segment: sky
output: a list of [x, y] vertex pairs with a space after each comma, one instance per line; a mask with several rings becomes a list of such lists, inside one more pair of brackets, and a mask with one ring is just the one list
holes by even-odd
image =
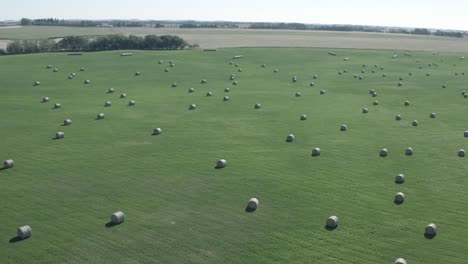
[[136, 1], [110, 0], [14, 0], [2, 2], [0, 12], [0, 20], [18, 20], [23, 17], [32, 18], [39, 18], [50, 17], [62, 19], [120, 19], [189, 20], [253, 22], [296, 22], [303, 23], [372, 25], [391, 26], [436, 28], [445, 29], [468, 30], [468, 0], [447, 0], [443, 1], [423, 0], [389, 0], [385, 1], [371, 0], [291, 0], [287, 1], [263, 0], [233, 0], [229, 1], [211, 0], [140, 0]]

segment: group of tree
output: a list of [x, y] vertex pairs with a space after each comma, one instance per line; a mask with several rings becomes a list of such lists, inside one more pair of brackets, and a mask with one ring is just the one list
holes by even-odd
[[184, 23], [179, 25], [179, 28], [239, 28], [239, 25], [238, 25], [234, 23], [217, 23], [219, 22], [211, 23], [197, 23], [193, 22], [195, 23]]
[[[56, 43], [55, 41], [49, 39], [29, 40], [17, 40], [8, 44], [5, 54], [23, 54], [44, 52], [67, 51], [79, 52], [82, 51], [96, 51], [119, 50], [127, 50], [131, 49], [136, 50], [169, 50], [182, 49], [188, 46], [188, 43], [183, 39], [174, 35], [163, 35], [159, 36], [155, 35], [148, 35], [144, 37], [131, 35], [127, 37], [123, 35], [108, 35], [93, 38], [81, 36], [74, 36], [66, 37]], [[0, 56], [2, 53], [0, 50]]]

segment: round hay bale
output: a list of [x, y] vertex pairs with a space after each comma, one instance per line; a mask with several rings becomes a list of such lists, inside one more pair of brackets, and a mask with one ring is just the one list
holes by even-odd
[[464, 137], [468, 137], [468, 131], [464, 131]]
[[367, 67], [367, 65], [365, 64], [363, 64], [362, 67]]
[[73, 79], [74, 78], [71, 74], [70, 76], [69, 74], [68, 79]]
[[195, 110], [196, 109], [196, 105], [194, 104], [190, 104], [189, 106], [189, 110]]
[[301, 97], [301, 93], [300, 92], [296, 92], [295, 95], [297, 97]]
[[384, 148], [380, 151], [379, 155], [382, 157], [387, 157], [388, 155], [388, 150], [385, 148]]
[[340, 126], [340, 131], [347, 131], [348, 129], [347, 125], [343, 124]]
[[432, 237], [435, 236], [437, 232], [437, 228], [436, 224], [432, 223], [428, 224], [425, 228], [425, 235]]
[[404, 106], [410, 106], [410, 102], [409, 101], [405, 101], [404, 104]]
[[42, 100], [42, 102], [49, 102], [49, 97], [43, 97]]
[[7, 169], [9, 168], [13, 168], [15, 164], [14, 160], [10, 159], [6, 160], [5, 160], [3, 164], [3, 167]]
[[47, 65], [47, 68], [52, 68], [52, 65]]
[[314, 79], [318, 79], [318, 75], [314, 75], [313, 78]]
[[188, 91], [190, 93], [192, 93], [196, 90], [193, 88], [189, 88]]
[[465, 95], [464, 93], [464, 98], [468, 98], [468, 93], [466, 93]]
[[65, 119], [63, 124], [64, 126], [68, 126], [72, 124], [72, 120], [70, 119]]
[[135, 106], [136, 104], [136, 102], [132, 100], [133, 101], [129, 101], [128, 105], [131, 106]]
[[312, 87], [316, 85], [315, 84], [314, 82], [310, 82], [310, 84], [308, 84]]
[[178, 86], [178, 84], [177, 83], [173, 83], [172, 86], [174, 88]]
[[227, 165], [227, 161], [225, 159], [222, 159], [218, 160], [216, 164], [216, 168], [223, 168]]
[[101, 113], [97, 115], [97, 119], [104, 119], [105, 117], [104, 113]]
[[337, 228], [339, 222], [339, 218], [337, 216], [333, 215], [334, 216], [330, 216], [327, 220], [326, 223], [326, 226], [329, 228], [333, 228], [331, 229]]
[[53, 71], [54, 72], [58, 72], [59, 71], [56, 67]]
[[153, 128], [152, 135], [158, 135], [162, 133], [162, 132], [161, 128], [155, 128], [154, 130]]
[[208, 92], [207, 92], [206, 96], [212, 96], [214, 94], [210, 91]]
[[223, 101], [229, 101], [229, 96], [224, 96], [223, 99]]
[[365, 78], [363, 76], [359, 76], [359, 80], [363, 80]]
[[378, 101], [374, 101], [373, 104], [375, 106], [379, 105], [379, 102]]
[[376, 92], [375, 89], [371, 89], [369, 93], [370, 94], [374, 94]]
[[400, 121], [402, 119], [401, 115], [396, 115], [395, 120]]
[[297, 82], [297, 76], [295, 76], [292, 78], [292, 82]]
[[109, 88], [108, 91], [108, 93], [114, 93], [115, 89], [114, 91], [114, 88]]
[[412, 76], [412, 73], [410, 72], [407, 74], [410, 76]]
[[55, 138], [56, 139], [63, 139], [64, 137], [64, 132], [57, 132]]
[[40, 82], [38, 81], [36, 81], [32, 84], [35, 86], [41, 85], [40, 84]]
[[431, 113], [430, 116], [430, 118], [436, 118], [436, 113]]
[[124, 98], [128, 96], [124, 93], [121, 93], [120, 98]]
[[340, 71], [337, 73], [340, 75], [344, 74]]
[[137, 71], [136, 73], [135, 71], [135, 76], [140, 76], [141, 74], [141, 73]]
[[322, 95], [326, 93], [326, 91], [325, 90], [321, 90], [320, 93]]
[[158, 63], [158, 64], [162, 64], [163, 62], [161, 59]]
[[394, 198], [394, 202], [398, 204], [402, 204], [404, 202], [405, 198], [405, 197], [404, 193], [400, 192], [396, 193], [396, 194]]
[[261, 108], [261, 104], [258, 103], [254, 105], [254, 109], [260, 109]]
[[361, 70], [361, 73], [365, 73], [365, 70]]
[[382, 74], [382, 77], [386, 78], [384, 77], [388, 76], [386, 74]]
[[106, 101], [104, 105], [105, 107], [109, 107], [113, 104], [109, 101]]
[[234, 64], [233, 61], [230, 61], [229, 64], [232, 65]]
[[320, 148], [314, 148], [312, 151], [312, 156], [320, 156], [321, 152]]
[[376, 71], [374, 69], [370, 72], [375, 73]]
[[248, 209], [254, 211], [258, 208], [259, 202], [260, 201], [256, 198], [252, 198], [248, 201], [247, 208]]
[[402, 258], [399, 258], [395, 260], [394, 264], [407, 264], [406, 260]]
[[235, 80], [235, 75], [231, 75], [229, 78], [229, 80], [233, 80], [231, 81]]
[[231, 91], [230, 88], [226, 88], [225, 87], [224, 92], [230, 92]]
[[175, 64], [173, 63], [169, 65], [171, 66], [169, 67], [175, 67]]
[[115, 225], [123, 223], [125, 219], [125, 214], [121, 211], [120, 211], [113, 213], [111, 216], [111, 220], [112, 224], [116, 224]]
[[201, 82], [202, 84], [206, 84], [207, 82], [207, 80], [206, 79], [202, 79]]
[[349, 71], [346, 69], [342, 71], [345, 73], [347, 73]]
[[379, 93], [375, 92], [371, 94], [372, 97], [376, 97], [379, 95], [377, 94]]
[[287, 137], [286, 141], [289, 142], [293, 142], [295, 140], [295, 136], [293, 134], [289, 134]]
[[399, 77], [399, 80], [402, 81], [404, 80], [403, 77]]
[[79, 70], [81, 71], [85, 71], [85, 68], [83, 67]]
[[358, 78], [358, 75], [356, 74], [355, 73], [353, 77], [355, 78]]
[[446, 85], [442, 85], [442, 88], [447, 88], [447, 86]]
[[173, 60], [169, 60], [168, 62], [169, 64], [173, 64], [175, 62]]
[[397, 184], [401, 184], [404, 183], [405, 179], [405, 178], [404, 174], [399, 174], [395, 177], [395, 181]]
[[85, 80], [84, 84], [85, 83], [86, 84], [90, 84], [90, 80]]
[[265, 68], [266, 66], [266, 64], [262, 64], [262, 66], [260, 67]]
[[235, 67], [239, 67], [239, 63], [238, 65], [236, 62]]
[[278, 73], [278, 69], [274, 69], [274, 73]]
[[464, 149], [460, 149], [458, 152], [458, 156], [461, 157], [465, 157], [465, 150]]
[[238, 72], [242, 72], [243, 71], [241, 67], [240, 69], [239, 67]]
[[362, 113], [368, 113], [369, 112], [368, 108], [363, 108], [362, 111]]
[[22, 240], [28, 238], [32, 236], [32, 230], [30, 226], [28, 225], [24, 225], [26, 226], [22, 226], [17, 229], [17, 237]]
[[380, 67], [380, 70], [384, 70], [384, 67]]
[[400, 82], [399, 81], [398, 86], [402, 86], [403, 84], [404, 83]]
[[169, 72], [170, 71], [168, 67], [167, 69], [166, 67], [165, 72]]
[[416, 120], [415, 120], [412, 122], [412, 126], [418, 126], [419, 124], [420, 123]]
[[304, 120], [302, 121], [307, 120], [307, 115], [304, 114], [300, 116], [300, 120]]
[[412, 148], [410, 147], [408, 147], [405, 151], [405, 155], [410, 156], [414, 154], [414, 152]]
[[431, 74], [430, 73], [426, 73], [426, 76], [430, 76]]
[[234, 81], [233, 84], [234, 85], [238, 85], [238, 81]]
[[61, 104], [59, 103], [55, 103], [54, 106], [55, 109], [61, 108]]

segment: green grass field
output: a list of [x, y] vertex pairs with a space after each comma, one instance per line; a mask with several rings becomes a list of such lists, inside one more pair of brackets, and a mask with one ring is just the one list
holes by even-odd
[[[468, 100], [460, 94], [467, 86], [468, 63], [459, 59], [462, 54], [416, 52], [393, 59], [391, 51], [334, 50], [338, 56], [330, 56], [327, 49], [252, 49], [221, 49], [216, 52], [188, 51], [147, 52], [137, 51], [130, 57], [120, 57], [120, 51], [69, 56], [60, 53], [0, 57], [0, 135], [1, 143], [0, 160], [15, 159], [15, 168], [0, 170], [0, 258], [2, 263], [373, 263], [392, 263], [398, 257], [404, 257], [410, 264], [463, 263], [468, 259], [467, 238], [463, 233], [468, 224], [467, 159], [456, 156], [459, 149], [468, 147], [468, 139], [462, 135], [468, 128]], [[27, 224], [33, 228], [32, 238], [13, 243], [17, 227]], [[125, 223], [107, 228], [111, 213], [120, 210], [126, 214]], [[339, 227], [332, 231], [325, 229], [325, 221], [331, 214], [340, 217]], [[424, 227], [430, 223], [437, 223], [438, 233], [434, 239], [424, 238]], [[253, 213], [244, 212], [250, 197], [259, 198], [259, 208]], [[395, 192], [405, 192], [406, 200], [401, 206], [393, 203]], [[244, 54], [239, 67], [229, 64], [233, 55]], [[406, 183], [399, 185], [393, 181], [398, 173], [406, 174]], [[223, 158], [229, 162], [224, 169], [214, 169], [216, 161]], [[57, 130], [66, 133], [63, 140], [52, 140]], [[390, 156], [381, 159], [378, 152], [386, 146]], [[310, 156], [314, 146], [323, 150], [319, 157]], [[414, 148], [414, 156], [404, 156], [406, 147]], [[235, 74], [239, 84], [233, 87], [229, 74]], [[290, 132], [297, 138], [292, 144], [285, 141]], [[159, 126], [164, 132], [152, 137], [152, 130]], [[68, 117], [74, 122], [71, 126], [61, 126]], [[340, 124], [346, 124], [350, 130], [341, 133]], [[378, 97], [370, 97], [369, 89], [378, 91]], [[410, 125], [415, 118], [421, 123], [417, 128]], [[40, 103], [43, 96], [51, 97], [49, 103]], [[100, 112], [106, 115], [104, 120], [95, 120]], [[363, 81], [353, 78], [353, 74], [364, 75]], [[309, 117], [305, 122], [298, 119], [303, 113]], [[187, 110], [191, 103], [198, 105], [196, 110]], [[66, 79], [71, 72], [76, 73], [76, 79]], [[63, 108], [53, 109], [53, 103], [61, 103]], [[168, 60], [174, 60], [175, 68], [168, 67]], [[400, 76], [404, 78], [402, 87], [397, 86]], [[124, 99], [118, 98], [122, 91], [129, 96]], [[136, 106], [127, 106], [130, 100], [136, 100]], [[112, 101], [112, 107], [104, 107], [105, 101]], [[254, 103], [261, 103], [262, 109], [254, 109]], [[368, 115], [361, 112], [363, 107], [369, 107]], [[394, 120], [397, 113], [402, 115], [402, 121]], [[226, 94], [231, 98], [227, 103], [222, 100]], [[32, 85], [35, 80], [42, 82], [38, 87]], [[225, 87], [231, 87], [231, 93], [224, 93]], [[196, 88], [194, 93], [187, 93], [190, 87]], [[290, 81], [297, 74], [297, 84]], [[113, 86], [116, 93], [106, 93]], [[435, 111], [437, 119], [428, 118]], [[412, 106], [403, 106], [407, 99]], [[206, 97], [208, 90], [215, 95]], [[179, 87], [170, 88], [175, 81]]]

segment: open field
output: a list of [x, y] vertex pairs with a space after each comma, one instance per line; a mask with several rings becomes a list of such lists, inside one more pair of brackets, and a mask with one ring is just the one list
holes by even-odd
[[[72, 57], [61, 53], [8, 56], [0, 56], [0, 118], [2, 122], [0, 160], [15, 159], [15, 168], [0, 170], [0, 199], [3, 203], [0, 218], [0, 257], [3, 263], [305, 263], [361, 264], [391, 263], [398, 257], [405, 257], [409, 264], [463, 263], [468, 258], [466, 228], [468, 221], [467, 159], [456, 156], [459, 149], [468, 147], [468, 139], [462, 135], [468, 128], [468, 101], [460, 93], [466, 88], [468, 65], [457, 53], [412, 52], [393, 59], [391, 51], [335, 49], [337, 56], [327, 55], [328, 49], [294, 48], [235, 48], [208, 52], [198, 51], [132, 51], [134, 56], [120, 57], [121, 52], [97, 52]], [[32, 227], [33, 237], [15, 243], [16, 228], [27, 224]], [[126, 213], [126, 221], [119, 226], [106, 227], [111, 214], [120, 210]], [[431, 222], [438, 224], [438, 235], [431, 240], [424, 237], [424, 227]], [[331, 214], [341, 218], [337, 230], [327, 230], [324, 223]], [[244, 210], [251, 196], [260, 200], [258, 211], [249, 213]], [[395, 192], [405, 192], [406, 200], [401, 206], [393, 203]], [[216, 161], [223, 158], [229, 162], [224, 169], [214, 169]], [[406, 182], [398, 185], [393, 181], [398, 173], [406, 174]], [[321, 148], [321, 155], [313, 158], [310, 153], [315, 146]], [[57, 130], [65, 133], [65, 139], [52, 140]], [[388, 158], [378, 157], [381, 148], [389, 148]], [[233, 61], [240, 66], [230, 65], [231, 58], [239, 53], [245, 57]], [[284, 141], [291, 132], [297, 138], [291, 144]], [[406, 147], [414, 148], [414, 156], [404, 156]], [[151, 131], [159, 126], [162, 130], [162, 135], [152, 136]], [[61, 126], [68, 117], [73, 121], [72, 126]], [[236, 74], [237, 86], [229, 79], [230, 74]], [[377, 90], [378, 97], [370, 97], [369, 89]], [[105, 113], [105, 120], [96, 120], [97, 113]], [[340, 131], [340, 124], [347, 124], [348, 132]], [[40, 103], [43, 96], [51, 97], [48, 103]], [[417, 128], [410, 125], [416, 118], [420, 123]], [[53, 110], [53, 103], [61, 103], [61, 108]], [[188, 110], [189, 104], [196, 104], [197, 110]], [[76, 73], [76, 79], [67, 79], [70, 73]], [[106, 93], [109, 87], [115, 87], [115, 93]], [[127, 106], [130, 100], [136, 100], [136, 106]], [[112, 101], [112, 107], [103, 107], [106, 101]], [[304, 121], [298, 119], [303, 113], [309, 117]], [[397, 113], [402, 115], [402, 121], [394, 120]], [[174, 60], [175, 67], [169, 67], [168, 60]], [[262, 109], [253, 109], [256, 103], [261, 103]], [[437, 113], [436, 119], [428, 117], [431, 112]], [[360, 112], [366, 106], [370, 113]], [[118, 98], [123, 91], [128, 97]], [[196, 92], [187, 93], [191, 86]], [[222, 101], [227, 94], [231, 100]]]
[[240, 47], [321, 47], [344, 48], [371, 49], [432, 51], [451, 52], [468, 52], [468, 39], [445, 38], [441, 37], [375, 33], [355, 32], [300, 31], [294, 30], [260, 30], [238, 29], [188, 29], [166, 28], [91, 28], [69, 27], [29, 26], [20, 28], [9, 29], [0, 28], [0, 39], [22, 39], [45, 38], [58, 38], [71, 35], [86, 35], [127, 34], [141, 35], [154, 34], [172, 34], [180, 36], [190, 43], [197, 43], [203, 48]]

